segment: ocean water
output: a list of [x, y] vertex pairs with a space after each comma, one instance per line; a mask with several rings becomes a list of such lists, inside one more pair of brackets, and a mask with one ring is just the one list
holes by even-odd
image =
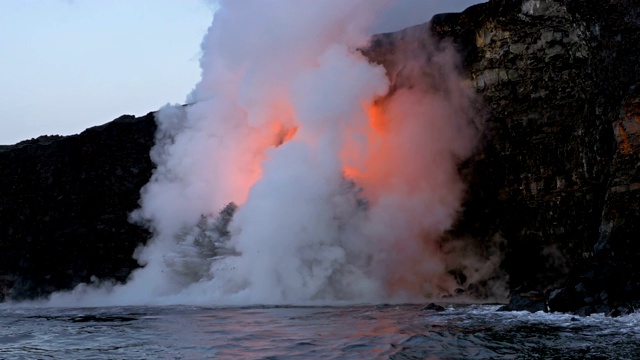
[[3, 305], [0, 309], [0, 359], [623, 359], [640, 359], [640, 313], [612, 319], [599, 315], [583, 318], [562, 314], [511, 312], [496, 312], [497, 306], [483, 305], [447, 305], [444, 311], [423, 311], [420, 305], [373, 305], [326, 307], [203, 307], [181, 306], [152, 307], [62, 308], [34, 308]]

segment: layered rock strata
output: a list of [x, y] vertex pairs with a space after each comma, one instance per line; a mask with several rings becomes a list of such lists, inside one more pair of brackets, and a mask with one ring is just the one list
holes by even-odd
[[620, 307], [629, 309], [640, 306], [640, 278], [637, 263], [640, 257], [638, 197], [640, 193], [638, 174], [640, 148], [638, 142], [638, 83], [640, 71], [640, 4], [634, 1], [540, 0], [513, 1], [498, 0], [474, 6], [459, 14], [439, 14], [431, 22], [396, 33], [377, 36], [368, 55], [402, 80], [402, 64], [397, 64], [395, 55], [408, 47], [422, 49], [432, 34], [443, 41], [452, 41], [463, 55], [463, 68], [485, 103], [488, 114], [483, 145], [476, 155], [460, 167], [469, 186], [467, 199], [458, 222], [448, 235], [470, 241], [469, 245], [490, 251], [501, 250], [503, 258], [500, 268], [508, 275], [511, 293], [538, 293], [548, 296], [547, 305], [552, 310], [566, 311], [607, 312]]

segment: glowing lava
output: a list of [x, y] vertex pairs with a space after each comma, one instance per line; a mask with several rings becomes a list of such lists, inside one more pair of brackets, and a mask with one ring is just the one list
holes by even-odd
[[[153, 239], [134, 255], [144, 267], [134, 272], [128, 284], [109, 288], [111, 304], [139, 302], [243, 304], [298, 304], [309, 303], [419, 301], [455, 290], [437, 240], [451, 226], [465, 189], [457, 173], [457, 163], [470, 155], [478, 137], [469, 119], [472, 92], [455, 67], [457, 56], [446, 44], [432, 45], [422, 32], [415, 47], [397, 47], [393, 63], [403, 65], [393, 79], [415, 79], [412, 85], [392, 83], [384, 67], [371, 63], [358, 49], [367, 48], [372, 25], [391, 0], [255, 1], [220, 0], [220, 8], [202, 43], [202, 78], [188, 98], [189, 107], [167, 106], [158, 112], [156, 142], [151, 155], [156, 167], [151, 180], [141, 191], [140, 209], [132, 216], [153, 231]], [[216, 214], [232, 201], [239, 206], [223, 230], [197, 227], [199, 220]]]

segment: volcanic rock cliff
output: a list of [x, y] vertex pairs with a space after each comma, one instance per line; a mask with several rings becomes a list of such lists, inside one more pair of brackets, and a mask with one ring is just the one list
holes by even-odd
[[[638, 205], [640, 201], [640, 88], [638, 84], [640, 69], [640, 4], [633, 0], [494, 0], [472, 7], [459, 14], [436, 15], [431, 22], [394, 33], [375, 36], [371, 47], [363, 52], [373, 61], [385, 66], [389, 74], [395, 74], [396, 87], [406, 86], [402, 82], [403, 65], [396, 62], [394, 54], [409, 48], [419, 51], [433, 37], [453, 43], [463, 56], [462, 68], [483, 100], [487, 118], [482, 147], [459, 168], [468, 185], [468, 195], [458, 221], [446, 237], [467, 240], [469, 245], [486, 252], [499, 250], [502, 257], [500, 268], [508, 277], [512, 294], [536, 292], [550, 310], [617, 313], [640, 307], [640, 220]], [[139, 118], [124, 116], [112, 122], [70, 137], [43, 137], [0, 148], [0, 295], [22, 298], [38, 296], [90, 281], [92, 277], [124, 280], [137, 263], [130, 258], [135, 248], [149, 237], [147, 231], [128, 222], [128, 213], [136, 208], [140, 189], [149, 179], [153, 166], [148, 156], [156, 130], [152, 114]], [[460, 278], [460, 285], [468, 290], [472, 286]]]
[[465, 54], [465, 67], [490, 111], [483, 150], [462, 169], [468, 180], [470, 193], [464, 211], [453, 233], [487, 243], [500, 239], [505, 249], [502, 267], [509, 274], [511, 291], [546, 291], [550, 310], [590, 312], [627, 311], [640, 305], [640, 272], [636, 262], [640, 257], [638, 201], [640, 197], [638, 177], [640, 120], [638, 114], [640, 59], [640, 4], [636, 1], [494, 1], [471, 8], [461, 14], [436, 16], [431, 25], [437, 36], [453, 38]]
[[59, 289], [68, 289], [82, 282], [90, 282], [92, 278], [125, 280], [131, 271], [138, 266], [132, 255], [136, 247], [147, 240], [147, 231], [128, 222], [129, 213], [136, 208], [140, 189], [150, 178], [153, 165], [148, 154], [154, 142], [155, 125], [154, 114], [150, 114], [139, 118], [126, 115], [104, 125], [88, 129], [80, 134], [71, 136], [46, 136], [21, 142], [15, 145], [0, 147], [0, 251], [0, 300], [7, 296], [17, 299], [43, 296]]

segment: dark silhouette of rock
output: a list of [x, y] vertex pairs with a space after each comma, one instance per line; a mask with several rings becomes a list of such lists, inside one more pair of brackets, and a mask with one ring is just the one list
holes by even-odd
[[499, 308], [498, 311], [528, 311], [534, 313], [540, 311], [546, 311], [545, 299], [544, 295], [536, 292], [530, 292], [532, 293], [513, 294], [510, 299], [509, 303]]
[[444, 311], [445, 309], [444, 307], [434, 303], [430, 303], [428, 304], [422, 308], [422, 311], [433, 311], [437, 312]]
[[148, 231], [127, 221], [129, 213], [137, 208], [140, 188], [149, 180], [153, 166], [149, 156], [156, 128], [153, 113], [143, 117], [123, 116], [107, 124], [89, 129], [78, 135], [70, 136], [45, 136], [0, 148], [0, 256], [0, 296], [16, 299], [39, 297], [59, 289], [68, 289], [82, 282], [90, 282], [92, 277], [123, 281], [138, 264], [132, 257], [133, 251], [148, 238]]

